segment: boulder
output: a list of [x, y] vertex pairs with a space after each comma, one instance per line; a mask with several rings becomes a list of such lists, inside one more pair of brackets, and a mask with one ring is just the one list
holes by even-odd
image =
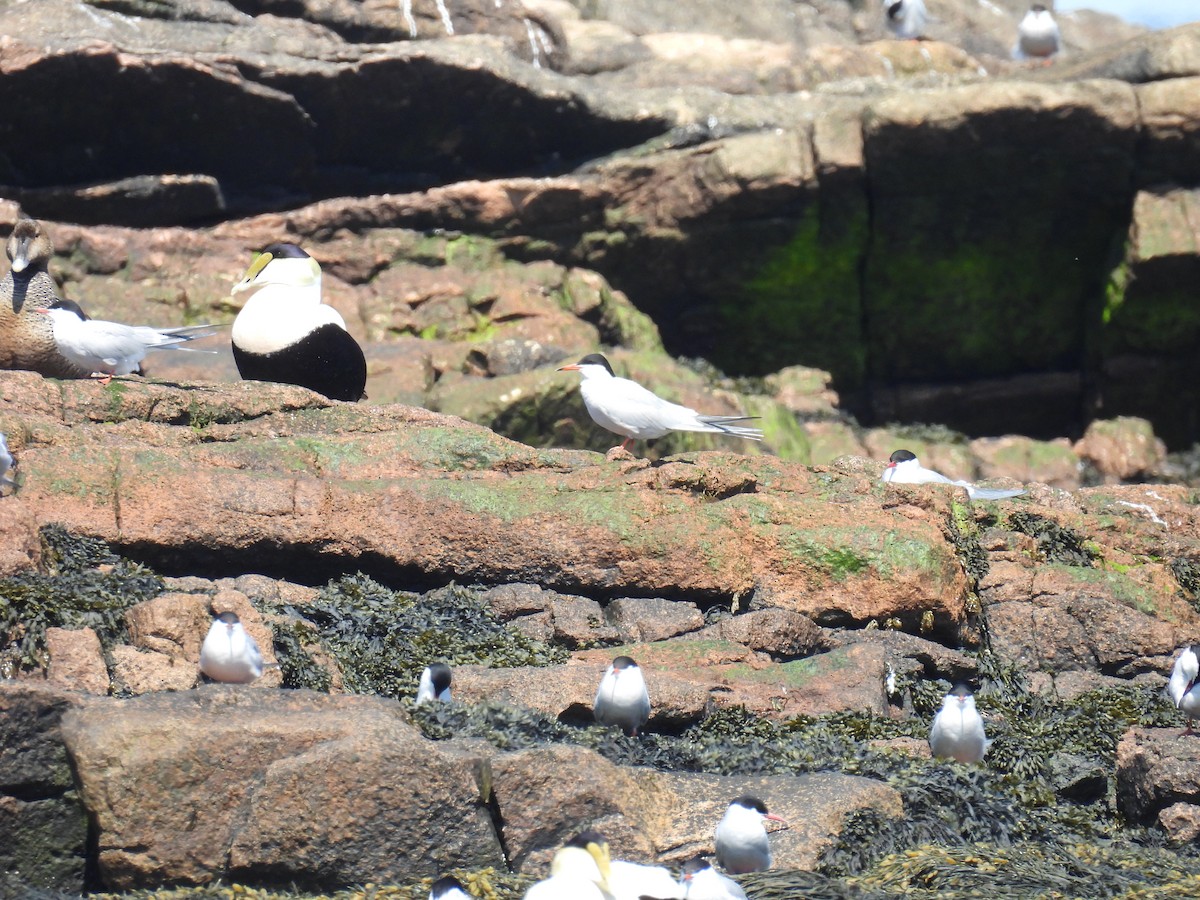
[[1159, 821], [1177, 836], [1194, 826], [1185, 823], [1197, 821], [1197, 809], [1200, 805], [1200, 739], [1192, 735], [1180, 735], [1179, 730], [1134, 728], [1123, 736], [1117, 748], [1116, 795], [1118, 808], [1129, 821], [1147, 824]]
[[303, 691], [272, 693], [231, 686], [207, 686], [194, 691], [152, 694], [130, 700], [106, 700], [74, 709], [62, 722], [62, 735], [95, 827], [98, 873], [106, 887], [122, 890], [172, 883], [206, 884], [215, 878], [325, 888], [356, 882], [397, 880], [419, 874], [433, 875], [451, 866], [479, 867], [502, 864], [503, 856], [486, 807], [480, 761], [439, 748], [407, 724], [398, 703], [371, 697], [331, 697]]
[[107, 694], [110, 686], [109, 676], [100, 641], [92, 628], [70, 629], [51, 627], [46, 630], [47, 651], [49, 658], [46, 675], [47, 681], [65, 689], [98, 694]]

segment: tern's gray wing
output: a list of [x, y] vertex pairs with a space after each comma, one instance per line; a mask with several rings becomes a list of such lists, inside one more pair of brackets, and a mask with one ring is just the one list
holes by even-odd
[[633, 381], [622, 378], [613, 378], [601, 382], [601, 389], [593, 394], [592, 400], [610, 419], [632, 431], [639, 432], [674, 430], [685, 430], [696, 427], [699, 421], [698, 415], [694, 410], [665, 400]]

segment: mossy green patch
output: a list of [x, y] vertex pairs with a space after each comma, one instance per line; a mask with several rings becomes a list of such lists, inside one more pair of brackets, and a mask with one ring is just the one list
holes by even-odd
[[1048, 567], [1066, 574], [1084, 589], [1094, 589], [1099, 591], [1124, 605], [1149, 615], [1159, 615], [1160, 611], [1153, 590], [1142, 584], [1125, 572], [1110, 569], [1090, 568], [1081, 568], [1069, 565], [1055, 564]]
[[879, 530], [867, 527], [855, 528], [831, 527], [801, 528], [777, 526], [780, 545], [796, 558], [836, 583], [869, 570], [884, 576], [916, 570], [942, 573], [952, 561], [946, 550], [895, 529]]
[[509, 461], [526, 462], [535, 456], [530, 448], [514, 444], [491, 431], [475, 428], [440, 427], [421, 428], [403, 436], [397, 449], [402, 450], [421, 466], [448, 471], [491, 470]]
[[745, 279], [718, 300], [720, 338], [715, 344], [711, 360], [724, 369], [742, 374], [765, 374], [799, 362], [831, 371], [839, 385], [851, 390], [861, 386], [867, 365], [861, 330], [860, 268], [866, 246], [867, 208], [847, 197], [833, 224], [831, 211], [813, 202], [797, 215], [786, 240], [755, 248], [739, 246], [745, 257], [739, 268]]

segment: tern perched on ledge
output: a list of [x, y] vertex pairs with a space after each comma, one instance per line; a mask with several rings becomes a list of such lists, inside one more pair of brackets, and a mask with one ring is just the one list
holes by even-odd
[[928, 16], [923, 0], [883, 0], [883, 4], [887, 26], [892, 33], [901, 39], [918, 39], [923, 36]]
[[1038, 59], [1047, 65], [1053, 56], [1059, 52], [1061, 45], [1060, 29], [1051, 12], [1042, 4], [1033, 4], [1018, 25], [1018, 41], [1013, 50], [1013, 57], [1018, 60]]
[[773, 862], [768, 835], [765, 825], [766, 820], [787, 824], [780, 816], [770, 813], [762, 800], [746, 795], [733, 800], [715, 831], [715, 843], [717, 860], [726, 871], [732, 874], [739, 874], [769, 870]]
[[264, 668], [263, 658], [256, 642], [247, 632], [235, 613], [227, 611], [219, 614], [213, 622], [201, 648], [199, 665], [201, 672], [213, 680], [225, 683], [244, 684], [252, 682], [262, 675]]
[[762, 430], [735, 424], [758, 418], [754, 416], [705, 416], [687, 407], [664, 400], [632, 380], [615, 376], [612, 367], [602, 354], [588, 354], [577, 363], [560, 367], [558, 371], [579, 371], [582, 377], [581, 392], [589, 415], [601, 427], [625, 438], [621, 446], [627, 450], [631, 441], [655, 439], [674, 431], [684, 431], [728, 434], [751, 440], [762, 441]]
[[620, 656], [615, 658], [603, 677], [594, 700], [593, 712], [596, 722], [605, 726], [616, 725], [631, 736], [636, 737], [639, 729], [649, 720], [651, 706], [644, 678], [637, 663], [629, 656]]
[[1184, 648], [1174, 664], [1168, 685], [1168, 691], [1172, 700], [1188, 719], [1185, 734], [1193, 734], [1191, 719], [1200, 718], [1200, 686], [1197, 682], [1200, 678], [1200, 644], [1194, 644]]
[[58, 352], [72, 363], [89, 372], [106, 384], [114, 376], [130, 374], [138, 370], [141, 362], [150, 350], [190, 350], [194, 352], [216, 352], [178, 346], [186, 342], [215, 334], [205, 325], [159, 329], [147, 326], [133, 326], [89, 318], [74, 301], [59, 299], [48, 307], [35, 310], [51, 318]]
[[943, 483], [963, 487], [971, 500], [996, 500], [1014, 497], [1027, 493], [1022, 489], [998, 489], [980, 488], [967, 481], [955, 481], [935, 471], [922, 467], [915, 454], [907, 450], [901, 449], [892, 453], [881, 477], [884, 482], [902, 484]]
[[951, 758], [961, 763], [975, 763], [982, 760], [991, 742], [986, 736], [983, 720], [976, 708], [975, 699], [966, 687], [960, 685], [944, 697], [942, 706], [933, 721], [929, 738], [930, 747], [934, 755], [940, 758]]

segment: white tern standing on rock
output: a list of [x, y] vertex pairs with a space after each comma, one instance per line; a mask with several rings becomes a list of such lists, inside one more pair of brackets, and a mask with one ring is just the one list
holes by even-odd
[[226, 683], [244, 684], [252, 682], [261, 676], [264, 668], [263, 657], [254, 639], [248, 634], [235, 613], [226, 611], [216, 617], [202, 645], [200, 656], [200, 671], [213, 680]]
[[983, 720], [976, 708], [975, 699], [966, 687], [960, 685], [944, 697], [942, 706], [934, 718], [929, 738], [930, 747], [935, 756], [941, 758], [951, 758], [961, 763], [975, 763], [982, 760], [991, 742], [986, 737]]
[[599, 354], [589, 354], [576, 363], [560, 367], [557, 371], [577, 371], [582, 375], [581, 393], [589, 415], [601, 427], [625, 438], [621, 446], [627, 450], [631, 441], [655, 439], [674, 431], [682, 431], [729, 434], [751, 440], [762, 441], [762, 430], [735, 424], [757, 418], [753, 416], [704, 416], [690, 408], [664, 400], [632, 380], [615, 376], [607, 359]]
[[913, 484], [936, 483], [949, 484], [964, 488], [971, 500], [993, 500], [1004, 499], [1021, 495], [1026, 492], [1022, 489], [997, 489], [981, 488], [967, 481], [954, 481], [935, 471], [922, 467], [914, 453], [900, 448], [892, 453], [881, 477], [882, 481], [899, 484]]
[[1046, 63], [1060, 50], [1061, 37], [1059, 27], [1050, 11], [1042, 4], [1033, 4], [1018, 25], [1018, 41], [1013, 50], [1013, 57], [1018, 60], [1038, 59]]
[[923, 36], [928, 15], [923, 0], [882, 0], [888, 28], [897, 37], [903, 39], [918, 39]]
[[628, 656], [618, 656], [608, 667], [595, 696], [593, 711], [596, 722], [604, 726], [617, 725], [630, 736], [636, 736], [639, 730], [649, 719], [651, 707], [647, 689], [642, 673], [636, 662]]
[[16, 468], [16, 462], [7, 445], [6, 436], [0, 432], [0, 488], [5, 486], [16, 487], [16, 482], [8, 473]]
[[549, 877], [532, 885], [524, 895], [524, 900], [614, 900], [608, 888], [608, 878], [611, 873], [610, 856], [607, 843], [602, 836], [592, 831], [585, 831], [570, 840], [556, 852], [551, 864], [551, 873]]
[[773, 861], [765, 820], [775, 821], [787, 826], [785, 820], [769, 812], [763, 800], [747, 795], [732, 801], [715, 831], [716, 856], [719, 863], [728, 873], [737, 874], [769, 870]]
[[1200, 644], [1194, 644], [1183, 648], [1174, 664], [1168, 685], [1168, 691], [1177, 708], [1181, 710], [1188, 719], [1185, 734], [1192, 734], [1192, 719], [1200, 718], [1200, 686], [1197, 682], [1200, 677]]
[[216, 352], [178, 346], [189, 341], [214, 334], [207, 325], [158, 329], [147, 326], [134, 326], [88, 318], [74, 301], [58, 300], [49, 307], [35, 310], [50, 317], [58, 351], [66, 359], [107, 383], [112, 377], [134, 373], [151, 350], [188, 350], [194, 352]]

